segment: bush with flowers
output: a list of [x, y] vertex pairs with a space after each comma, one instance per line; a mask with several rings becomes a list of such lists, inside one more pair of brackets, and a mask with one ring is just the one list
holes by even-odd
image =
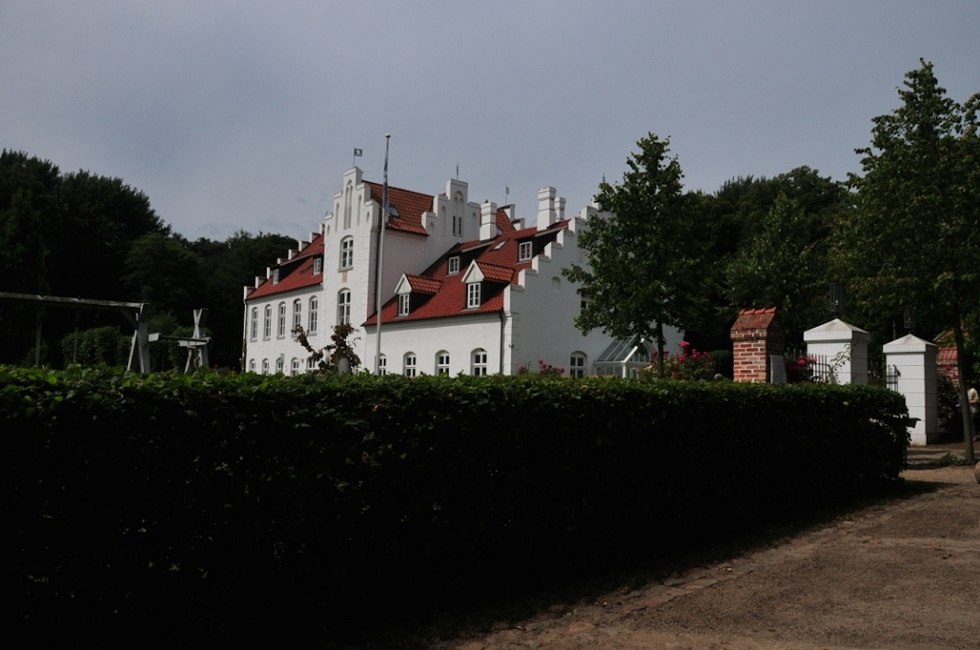
[[813, 359], [800, 355], [797, 358], [785, 358], [786, 378], [787, 383], [800, 383], [813, 381]]
[[[693, 347], [689, 341], [683, 340], [680, 344], [680, 350], [677, 354], [665, 353], [664, 358], [665, 377], [673, 379], [688, 380], [711, 380], [716, 372], [714, 360], [710, 352], [703, 352]], [[642, 373], [649, 377], [656, 377], [658, 369], [657, 354], [653, 353], [651, 365]]]

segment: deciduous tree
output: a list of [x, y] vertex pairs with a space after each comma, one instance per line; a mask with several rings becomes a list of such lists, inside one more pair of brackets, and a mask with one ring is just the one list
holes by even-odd
[[637, 142], [638, 151], [631, 154], [621, 184], [601, 183], [596, 199], [603, 213], [590, 220], [590, 226], [581, 235], [580, 242], [589, 266], [574, 265], [564, 271], [567, 278], [581, 283], [588, 298], [575, 324], [584, 333], [599, 328], [615, 337], [644, 339], [657, 342], [660, 372], [663, 376], [664, 326], [683, 328], [694, 325], [704, 310], [701, 267], [706, 256], [695, 231], [690, 202], [682, 190], [682, 170], [677, 158], [669, 156], [669, 141], [651, 133]]
[[902, 310], [902, 306], [914, 306], [918, 321], [934, 329], [952, 329], [960, 363], [960, 400], [968, 461], [973, 462], [972, 423], [967, 405], [964, 359], [964, 325], [980, 304], [980, 143], [976, 110], [980, 96], [974, 95], [964, 106], [951, 99], [939, 84], [931, 63], [921, 60], [921, 67], [906, 74], [903, 89], [898, 90], [902, 104], [890, 114], [874, 117], [870, 146], [856, 150], [862, 157], [863, 174], [850, 180], [857, 193], [857, 208], [850, 218], [843, 221], [837, 244], [838, 256], [849, 276], [851, 293], [868, 311], [887, 314]]

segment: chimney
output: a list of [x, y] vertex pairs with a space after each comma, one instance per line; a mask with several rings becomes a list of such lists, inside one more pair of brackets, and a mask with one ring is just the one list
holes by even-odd
[[556, 207], [555, 203], [557, 190], [553, 187], [548, 186], [538, 189], [538, 203], [537, 222], [536, 226], [539, 231], [547, 228], [554, 223], [557, 219]]
[[499, 234], [496, 221], [497, 204], [487, 201], [481, 205], [481, 216], [479, 236], [480, 241], [494, 238]]

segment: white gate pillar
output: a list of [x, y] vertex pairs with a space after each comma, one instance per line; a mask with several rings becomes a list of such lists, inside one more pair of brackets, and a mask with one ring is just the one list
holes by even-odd
[[892, 369], [896, 376], [896, 391], [904, 395], [910, 418], [917, 418], [912, 428], [910, 444], [914, 446], [923, 446], [938, 439], [938, 412], [936, 359], [938, 347], [934, 344], [909, 334], [883, 346], [887, 368]]
[[804, 340], [806, 344], [808, 357], [814, 357], [831, 367], [831, 383], [864, 385], [868, 383], [868, 345], [871, 337], [868, 332], [836, 318], [828, 322], [804, 332]]

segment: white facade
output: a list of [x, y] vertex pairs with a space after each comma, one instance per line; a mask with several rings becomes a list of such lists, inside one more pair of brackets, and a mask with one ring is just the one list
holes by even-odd
[[[447, 182], [444, 192], [434, 196], [392, 187], [388, 188], [389, 215], [383, 235], [380, 345], [379, 349], [376, 284], [379, 235], [384, 186], [363, 180], [361, 170], [355, 167], [344, 173], [341, 191], [334, 195], [331, 212], [325, 216], [321, 239], [278, 262], [254, 288], [246, 288], [244, 371], [293, 373], [306, 371], [309, 354], [292, 338], [294, 303], [300, 305], [299, 323], [309, 332], [310, 301], [317, 303], [317, 329], [308, 336], [315, 350], [327, 346], [334, 326], [346, 320], [356, 329], [352, 337], [363, 370], [375, 371], [380, 348], [381, 372], [404, 374], [515, 374], [524, 370], [536, 372], [541, 362], [575, 375], [594, 375], [593, 363], [612, 341], [598, 330], [584, 336], [573, 324], [583, 301], [578, 287], [561, 275], [571, 264], [587, 265], [577, 237], [596, 211], [588, 207], [571, 220], [564, 217], [564, 201], [551, 186], [539, 190], [537, 213], [532, 220], [517, 219], [514, 206], [470, 202], [467, 183], [454, 179]], [[322, 275], [312, 284], [307, 274], [313, 269], [295, 262], [318, 245], [322, 248]], [[286, 333], [281, 336], [280, 305], [285, 305]], [[280, 267], [282, 291], [271, 282]], [[272, 320], [266, 333], [266, 310]]]

